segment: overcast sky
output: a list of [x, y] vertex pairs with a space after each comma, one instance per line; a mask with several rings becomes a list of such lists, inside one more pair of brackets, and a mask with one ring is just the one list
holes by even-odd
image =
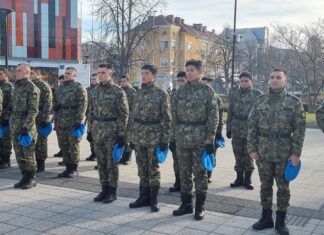
[[[324, 17], [324, 0], [238, 0], [237, 17], [237, 28], [256, 27], [268, 26], [273, 22], [287, 23], [297, 25], [301, 25], [308, 24], [315, 21], [320, 17]], [[167, 0], [168, 5], [162, 14], [167, 15], [172, 14], [184, 18], [186, 24], [201, 23], [207, 26], [208, 30], [214, 29], [218, 32], [220, 32], [225, 24], [233, 25], [234, 7], [234, 0]], [[91, 0], [83, 0], [82, 12], [83, 18], [82, 22], [83, 30], [83, 35], [84, 41], [87, 36], [91, 28]]]

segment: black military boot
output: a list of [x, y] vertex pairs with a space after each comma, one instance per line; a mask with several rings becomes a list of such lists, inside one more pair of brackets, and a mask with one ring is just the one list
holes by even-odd
[[179, 175], [176, 175], [175, 178], [175, 182], [173, 186], [174, 187], [170, 187], [169, 189], [169, 192], [176, 192], [180, 191], [180, 179]]
[[159, 212], [160, 209], [158, 203], [158, 197], [159, 187], [150, 187], [150, 201], [151, 211], [154, 212]]
[[150, 206], [150, 202], [149, 187], [142, 186], [141, 185], [139, 189], [140, 191], [139, 198], [134, 202], [130, 203], [129, 206], [131, 208], [137, 208], [141, 207]]
[[66, 168], [63, 172], [58, 174], [58, 178], [66, 178], [68, 175], [70, 171], [71, 166], [72, 165], [67, 163], [65, 164]]
[[24, 189], [30, 189], [36, 186], [37, 185], [36, 180], [35, 173], [33, 170], [32, 172], [28, 171], [27, 173], [26, 171], [26, 177], [27, 175], [26, 179], [27, 178], [25, 182], [21, 188]]
[[258, 222], [254, 224], [253, 224], [252, 228], [255, 230], [261, 230], [269, 228], [273, 228], [274, 226], [274, 224], [272, 216], [272, 210], [270, 209], [263, 209], [262, 212], [262, 216]]
[[286, 225], [285, 222], [286, 215], [286, 211], [277, 211], [276, 214], [276, 216], [275, 229], [279, 235], [289, 235], [289, 230]]
[[129, 165], [131, 162], [131, 152], [124, 152], [122, 158], [120, 162], [120, 164], [127, 165]]
[[63, 155], [61, 149], [58, 153], [54, 154], [54, 157], [62, 157]]
[[231, 182], [230, 187], [237, 187], [244, 186], [243, 175], [244, 172], [242, 171], [236, 171], [237, 175], [237, 176], [236, 180], [232, 183]]
[[69, 178], [73, 178], [77, 176], [78, 176], [78, 170], [77, 172], [78, 164], [69, 164], [70, 166], [70, 170], [68, 172], [66, 177]]
[[106, 195], [102, 202], [105, 203], [112, 203], [113, 201], [117, 200], [116, 188], [109, 186], [108, 187], [107, 193]]
[[26, 175], [27, 172], [26, 171], [22, 171], [22, 176], [23, 176], [21, 180], [15, 184], [14, 183], [14, 188], [20, 188], [24, 185], [27, 180], [27, 173]]
[[102, 186], [102, 190], [94, 199], [93, 198], [94, 202], [99, 202], [103, 201], [103, 200], [105, 197], [108, 191], [108, 186], [109, 188], [108, 184], [103, 184]]
[[193, 212], [192, 195], [191, 193], [181, 193], [181, 203], [180, 207], [176, 210], [173, 211], [173, 215], [176, 216], [181, 216], [187, 214], [192, 214]]
[[90, 156], [86, 158], [86, 161], [96, 161], [96, 157], [94, 153], [90, 153], [92, 154]]
[[11, 167], [10, 160], [10, 155], [3, 155], [1, 159], [2, 159], [0, 165], [0, 169], [6, 169]]
[[254, 189], [254, 185], [253, 187], [251, 179], [252, 173], [252, 171], [245, 171], [244, 178], [244, 186], [247, 188], [245, 189], [252, 190]]
[[36, 159], [37, 165], [37, 169], [36, 173], [44, 172], [45, 170], [45, 160], [41, 159]]
[[212, 183], [212, 172], [207, 172], [208, 179], [208, 183]]
[[206, 198], [206, 194], [202, 193], [197, 193], [199, 194], [196, 194], [195, 213], [195, 214], [194, 218], [197, 220], [201, 220], [204, 219], [204, 206]]

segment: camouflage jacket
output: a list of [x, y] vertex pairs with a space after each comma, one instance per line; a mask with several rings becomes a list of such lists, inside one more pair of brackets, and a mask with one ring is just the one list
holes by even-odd
[[13, 86], [9, 81], [5, 80], [1, 81], [0, 82], [0, 88], [2, 91], [3, 100], [2, 103], [2, 113], [0, 116], [0, 123], [4, 121], [5, 120], [9, 120], [12, 112], [12, 100]]
[[302, 104], [298, 98], [292, 95], [288, 94], [286, 90], [279, 92], [270, 92], [267, 94], [262, 95], [257, 98], [249, 115], [247, 147], [249, 153], [254, 152], [258, 152], [261, 160], [262, 159], [273, 162], [279, 162], [286, 161], [293, 154], [301, 155], [305, 133], [306, 124], [305, 119], [305, 113]]
[[87, 93], [85, 88], [79, 83], [72, 80], [70, 81], [65, 81], [62, 85], [58, 86], [54, 96], [54, 109], [56, 109], [55, 116], [55, 120], [58, 127], [65, 128], [70, 128], [74, 125], [78, 123], [82, 123], [85, 116], [88, 101], [87, 100]]
[[111, 79], [109, 82], [105, 84], [101, 83], [92, 90], [89, 102], [90, 103], [88, 119], [89, 124], [91, 127], [91, 131], [93, 138], [95, 142], [102, 142], [107, 141], [114, 142], [118, 136], [125, 136], [125, 134], [128, 118], [128, 106], [126, 94], [124, 92], [119, 86], [115, 85]]
[[200, 81], [189, 82], [178, 90], [175, 94], [174, 102], [172, 107], [173, 119], [173, 126], [175, 133], [175, 140], [177, 145], [190, 148], [197, 146], [203, 146], [207, 144], [213, 144], [219, 120], [219, 113], [216, 94], [213, 89]]
[[222, 99], [217, 95], [216, 94], [217, 99], [217, 103], [219, 112], [219, 121], [217, 126], [216, 133], [217, 133], [221, 134], [222, 132], [223, 127], [224, 123], [223, 119], [224, 107]]
[[86, 121], [88, 126], [87, 127], [87, 132], [91, 132], [91, 123], [88, 122], [89, 111], [90, 107], [90, 100], [92, 92], [98, 85], [90, 85], [90, 86], [86, 88], [87, 93], [87, 97], [88, 101], [86, 115]]
[[227, 127], [227, 131], [231, 131], [233, 136], [234, 137], [247, 138], [247, 122], [249, 113], [252, 107], [255, 100], [258, 96], [262, 94], [259, 90], [251, 88], [243, 89], [239, 88], [241, 89], [233, 90], [229, 98], [229, 102], [227, 122], [226, 121]]
[[317, 109], [316, 114], [316, 118], [319, 126], [322, 131], [324, 132], [324, 102], [323, 100], [319, 108]]
[[142, 88], [136, 92], [133, 102], [133, 104], [129, 126], [130, 128], [128, 134], [128, 140], [134, 144], [149, 145], [153, 146], [162, 143], [169, 143], [171, 124], [171, 113], [169, 95], [164, 91], [160, 88], [154, 85], [150, 86], [142, 85]]
[[35, 121], [38, 114], [39, 103], [40, 95], [40, 91], [33, 82], [29, 79], [25, 79], [21, 80], [16, 80], [12, 96], [12, 113], [10, 121], [10, 126], [15, 136], [19, 132], [21, 128], [27, 128], [31, 133], [34, 137], [36, 134], [36, 125]]
[[1, 116], [3, 109], [3, 104], [2, 106], [3, 102], [3, 96], [1, 88], [0, 91], [0, 116]]
[[131, 113], [132, 107], [132, 106], [135, 94], [136, 94], [136, 91], [131, 85], [127, 87], [122, 87], [122, 88], [125, 92], [126, 94], [129, 106], [129, 110]]
[[42, 122], [48, 122], [50, 117], [50, 115], [52, 108], [52, 104], [53, 100], [52, 91], [50, 87], [45, 81], [38, 79], [33, 79], [32, 82], [37, 86], [40, 91], [39, 111], [39, 112], [36, 118], [36, 123], [37, 127]]

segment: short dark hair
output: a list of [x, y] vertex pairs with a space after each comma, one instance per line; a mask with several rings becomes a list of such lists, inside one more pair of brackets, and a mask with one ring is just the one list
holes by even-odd
[[202, 79], [204, 82], [204, 80], [207, 81], [213, 81], [214, 79], [213, 78], [204, 76]]
[[93, 76], [97, 76], [99, 74], [95, 73], [93, 73], [92, 72], [91, 77]]
[[41, 69], [38, 67], [32, 67], [31, 70], [34, 71], [35, 74], [38, 75], [42, 75]]
[[111, 64], [105, 63], [107, 64], [101, 64], [100, 63], [99, 68], [114, 69], [113, 68], [112, 64]]
[[186, 72], [184, 71], [179, 71], [176, 76], [177, 78], [182, 77], [186, 77]]
[[64, 75], [60, 75], [58, 78], [58, 80], [63, 80], [64, 79]]
[[149, 64], [147, 64], [143, 66], [142, 69], [143, 70], [148, 70], [154, 75], [156, 75], [158, 71], [157, 67], [153, 65]]
[[283, 69], [279, 68], [275, 68], [271, 71], [274, 72], [283, 72], [286, 77], [288, 77], [288, 73]]
[[77, 71], [75, 67], [68, 67], [64, 70], [71, 70], [75, 72], [76, 74], [77, 72]]
[[239, 79], [242, 79], [240, 78], [246, 77], [250, 79], [251, 81], [253, 78], [253, 77], [251, 73], [246, 71], [242, 72], [239, 76]]
[[202, 70], [203, 65], [201, 60], [190, 59], [192, 60], [188, 60], [185, 65], [185, 67], [190, 66], [190, 65], [195, 67], [196, 69], [201, 70]]
[[125, 75], [123, 75], [122, 74], [121, 79], [126, 79], [128, 82], [130, 80], [129, 76]]
[[9, 71], [5, 68], [0, 68], [0, 72], [1, 70], [6, 76], [7, 78], [9, 75]]

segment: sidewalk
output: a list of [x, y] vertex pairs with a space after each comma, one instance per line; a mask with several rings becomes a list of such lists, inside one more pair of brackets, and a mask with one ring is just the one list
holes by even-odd
[[[259, 200], [259, 183], [257, 172], [253, 175], [253, 180], [256, 190], [248, 191], [242, 188], [233, 190], [229, 188], [229, 183], [233, 181], [235, 176], [233, 171], [234, 159], [232, 155], [230, 142], [228, 140], [226, 148], [219, 151], [217, 155], [217, 164], [214, 176], [214, 182], [209, 185], [209, 191], [206, 207], [207, 211], [204, 221], [195, 221], [192, 215], [177, 217], [172, 216], [172, 210], [178, 207], [180, 200], [180, 193], [168, 193], [168, 188], [172, 185], [174, 180], [171, 157], [161, 166], [162, 186], [160, 195], [161, 209], [160, 213], [151, 213], [148, 207], [139, 209], [129, 209], [128, 204], [138, 196], [138, 179], [136, 165], [134, 161], [128, 166], [120, 166], [120, 181], [117, 201], [109, 205], [92, 202], [93, 198], [100, 189], [97, 171], [93, 170], [94, 162], [80, 161], [80, 176], [75, 179], [57, 179], [56, 174], [64, 169], [56, 164], [62, 159], [50, 157], [47, 161], [46, 172], [38, 175], [38, 186], [30, 190], [16, 190], [12, 186], [20, 176], [16, 163], [12, 169], [0, 170], [0, 234], [161, 234], [275, 234], [273, 229], [256, 232], [251, 230], [251, 226], [259, 217], [261, 210]], [[307, 136], [302, 158], [303, 167], [300, 176], [291, 185], [291, 206], [288, 211], [288, 224], [291, 234], [315, 234], [313, 235], [324, 234], [324, 180], [323, 135], [318, 129], [307, 129]], [[57, 151], [56, 136], [52, 134], [49, 143], [49, 157]], [[82, 160], [89, 155], [89, 145], [84, 139], [81, 144]]]

